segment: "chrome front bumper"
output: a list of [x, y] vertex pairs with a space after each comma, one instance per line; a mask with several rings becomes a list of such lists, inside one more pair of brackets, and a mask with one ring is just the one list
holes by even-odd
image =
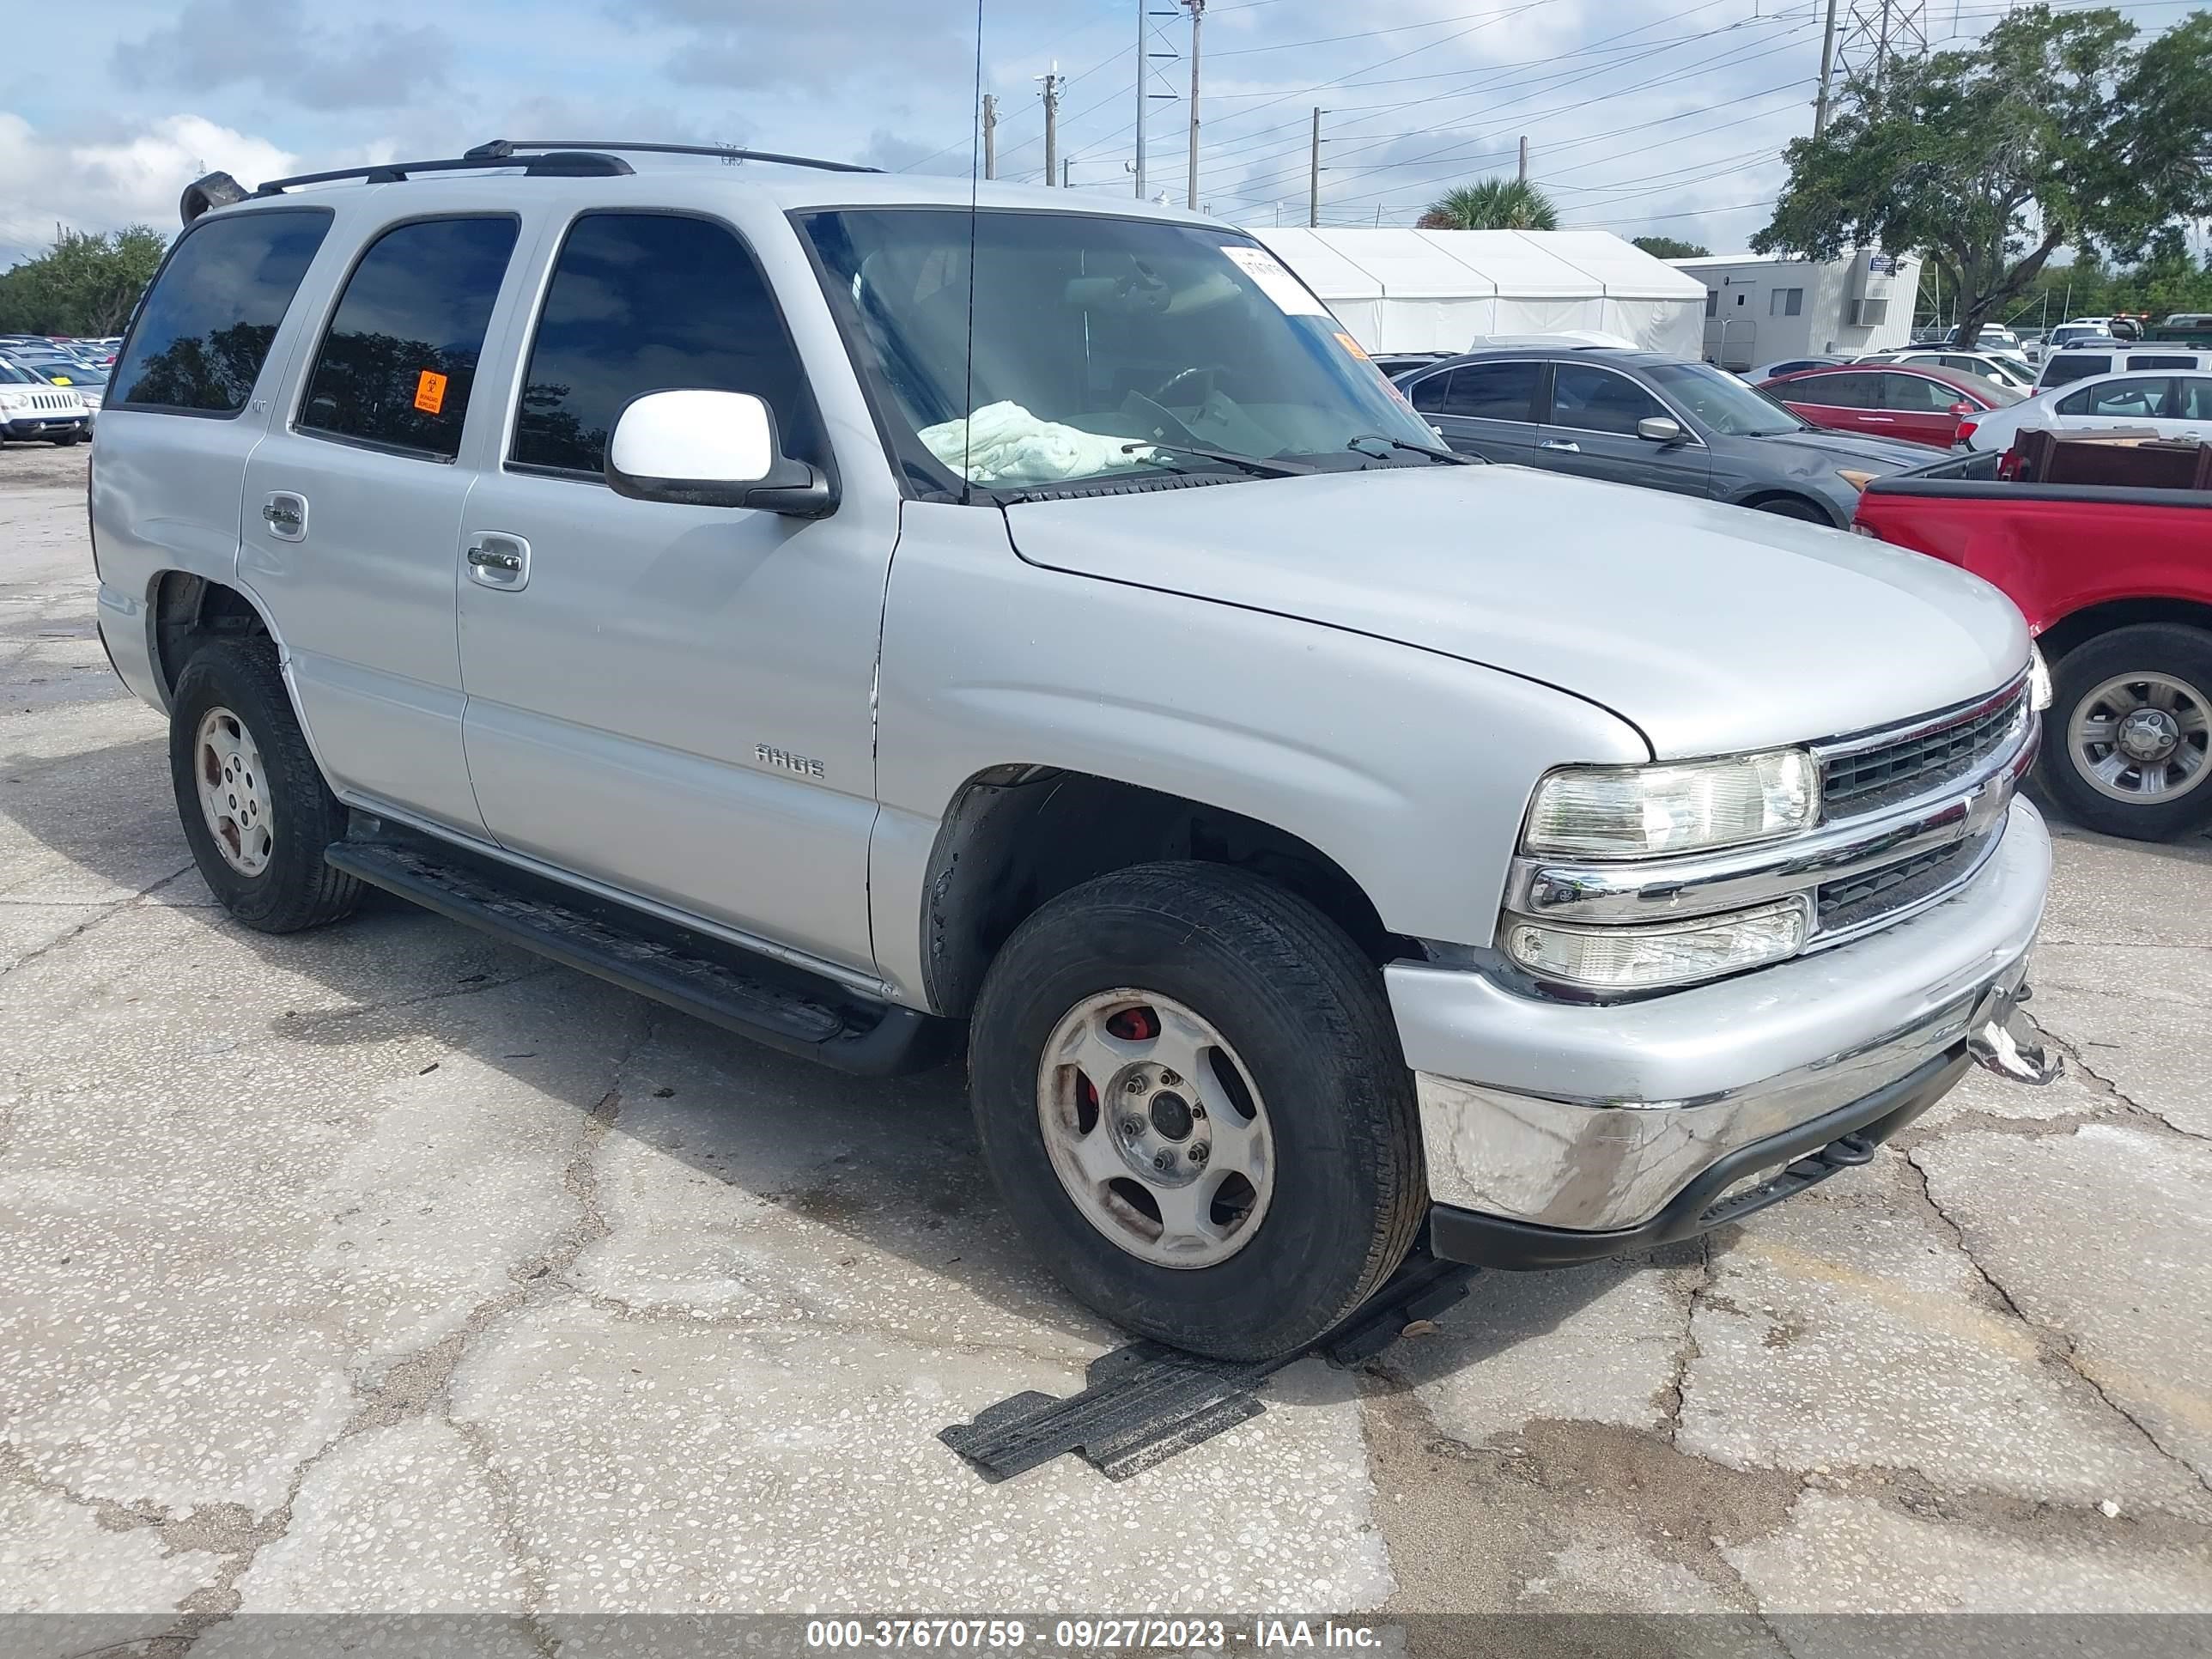
[[1968, 883], [1916, 915], [1861, 939], [1732, 979], [1636, 1002], [1601, 1006], [1534, 999], [1482, 973], [1419, 963], [1394, 963], [1385, 974], [1407, 1059], [1415, 1071], [1431, 1197], [1437, 1204], [1544, 1229], [1626, 1233], [1648, 1224], [1725, 1158], [1771, 1140], [1787, 1160], [1790, 1135], [1920, 1075], [1954, 1082], [1966, 1057], [2009, 1063], [2008, 1074], [2031, 1078], [2051, 1068], [2035, 1062], [2033, 1031], [2014, 1018], [2048, 884], [2051, 843], [2035, 809], [2015, 799], [1995, 848]]

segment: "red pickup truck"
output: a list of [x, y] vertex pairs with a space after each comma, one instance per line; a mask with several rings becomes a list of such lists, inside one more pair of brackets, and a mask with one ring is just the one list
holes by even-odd
[[2021, 608], [2048, 662], [2054, 686], [2039, 768], [2045, 788], [2081, 823], [2107, 834], [2140, 839], [2166, 839], [2212, 824], [2212, 489], [2018, 482], [1999, 477], [2000, 457], [1985, 453], [1869, 482], [1857, 507], [1856, 529], [1971, 570], [2003, 590]]

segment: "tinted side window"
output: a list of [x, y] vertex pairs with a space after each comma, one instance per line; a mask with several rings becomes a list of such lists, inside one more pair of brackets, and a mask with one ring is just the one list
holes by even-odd
[[626, 403], [648, 391], [694, 388], [750, 392], [769, 403], [787, 453], [819, 460], [821, 447], [799, 360], [787, 335], [767, 282], [750, 256], [728, 229], [706, 221], [665, 214], [601, 213], [582, 216], [571, 228], [557, 259], [529, 357], [510, 459], [523, 465], [599, 474], [612, 427]]
[[1882, 376], [1881, 395], [1877, 407], [1910, 412], [1942, 412], [1966, 399], [1963, 392], [1944, 383], [1915, 375], [1889, 374]]
[[1466, 366], [1455, 370], [1443, 412], [1452, 416], [1512, 422], [1531, 422], [1541, 365], [1529, 362]]
[[2083, 388], [2060, 399], [2054, 407], [2063, 416], [2124, 416], [2144, 419], [2165, 418], [2170, 381], [2161, 377], [2122, 380]]
[[244, 407], [283, 317], [331, 222], [323, 210], [274, 210], [206, 219], [181, 238], [146, 299], [112, 379], [117, 392], [108, 405], [233, 415]]
[[1872, 394], [1878, 377], [1869, 374], [1821, 374], [1776, 389], [1780, 401], [1823, 407], [1860, 408], [1875, 406]]
[[1444, 412], [1453, 372], [1448, 371], [1428, 376], [1416, 383], [1412, 389], [1410, 401], [1417, 410], [1431, 414]]
[[349, 276], [311, 370], [296, 422], [300, 430], [347, 438], [447, 460], [457, 455], [477, 360], [517, 234], [517, 222], [504, 216], [426, 221], [390, 228], [372, 243]]
[[2212, 422], [2212, 377], [2195, 375], [2181, 377], [2174, 382], [2177, 403], [2174, 418], [2195, 422]]
[[1634, 435], [1640, 420], [1668, 416], [1668, 410], [1649, 392], [1624, 375], [1611, 371], [1580, 364], [1560, 363], [1555, 368], [1552, 418], [1554, 424], [1598, 432]]
[[2181, 369], [2193, 369], [2200, 367], [2200, 360], [2194, 355], [2133, 354], [2127, 358], [2125, 367], [2129, 370]]
[[2039, 381], [2039, 387], [2046, 389], [2112, 372], [2112, 358], [2109, 353], [2094, 354], [2062, 354], [2048, 358]]

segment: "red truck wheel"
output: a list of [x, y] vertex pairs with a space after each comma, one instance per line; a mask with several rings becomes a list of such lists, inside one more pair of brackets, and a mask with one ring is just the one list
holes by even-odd
[[2041, 772], [2045, 787], [2069, 813], [2091, 830], [2140, 841], [2171, 838], [2212, 824], [2212, 635], [2190, 626], [2160, 623], [2127, 627], [2094, 638], [2064, 656], [2055, 667], [2053, 703], [2046, 713]]

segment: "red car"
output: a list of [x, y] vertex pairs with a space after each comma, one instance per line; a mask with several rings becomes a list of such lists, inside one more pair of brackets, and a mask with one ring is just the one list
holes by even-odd
[[1810, 369], [1764, 381], [1759, 388], [1813, 424], [1838, 431], [1900, 439], [1947, 450], [1954, 446], [1960, 421], [2021, 401], [2021, 393], [1972, 374], [1938, 368], [1896, 368], [1872, 362]]
[[2081, 823], [2109, 835], [2156, 840], [2200, 831], [2212, 823], [2212, 489], [2022, 483], [1998, 477], [1997, 455], [1982, 452], [1906, 474], [1870, 479], [1857, 505], [1856, 529], [1963, 568], [1997, 586], [2021, 608], [2049, 664], [2056, 690], [2045, 720], [2039, 775], [2045, 788]]

